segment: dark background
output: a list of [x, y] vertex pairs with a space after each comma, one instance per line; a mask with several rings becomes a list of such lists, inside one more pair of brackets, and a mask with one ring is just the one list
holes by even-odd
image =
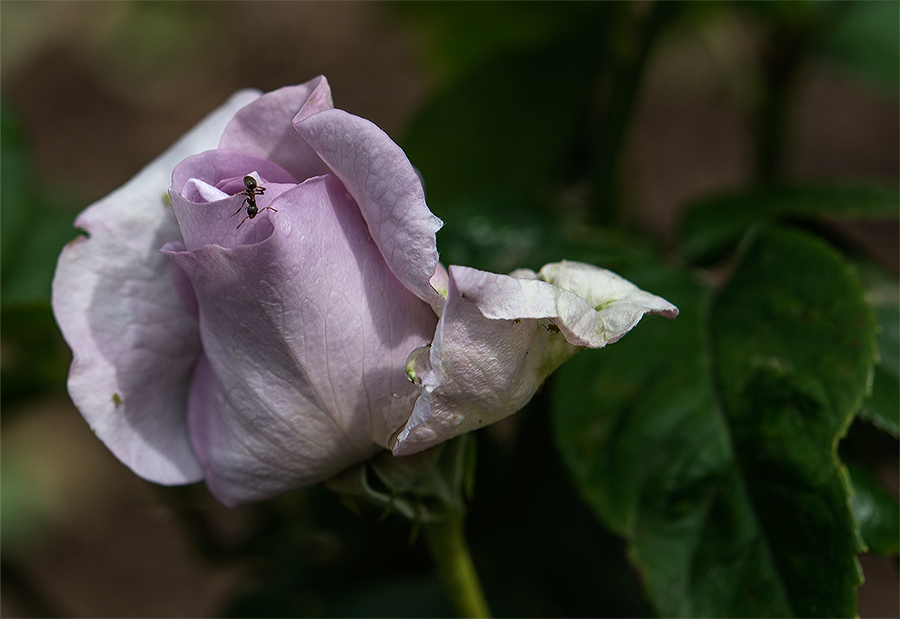
[[[76, 213], [121, 185], [237, 89], [250, 86], [269, 90], [324, 74], [331, 84], [336, 106], [374, 121], [402, 145], [420, 109], [482, 57], [515, 49], [546, 27], [515, 5], [485, 9], [485, 16], [463, 6], [425, 10], [414, 4], [284, 2], [174, 3], [4, 2], [0, 14], [3, 123], [16, 123], [26, 157], [22, 173], [9, 177], [13, 159], [4, 160], [4, 184], [20, 182], [41, 198], [28, 227], [40, 230], [42, 252], [27, 248], [3, 262], [4, 287], [2, 452], [3, 616], [139, 616], [451, 614], [420, 541], [408, 545], [409, 526], [398, 518], [356, 517], [324, 489], [295, 493], [262, 508], [224, 509], [201, 488], [164, 489], [142, 481], [119, 463], [92, 434], [63, 391], [68, 351], [53, 329], [46, 303], [52, 267]], [[618, 539], [600, 532], [568, 481], [554, 452], [546, 422], [531, 405], [513, 420], [481, 433], [479, 474], [469, 539], [497, 615], [647, 615]], [[624, 221], [667, 244], [674, 243], [679, 209], [696, 195], [745, 183], [753, 176], [753, 145], [746, 110], [755, 95], [748, 79], [761, 48], [760, 24], [736, 12], [669, 31], [658, 43], [637, 100], [621, 159], [629, 180]], [[804, 62], [794, 80], [783, 168], [791, 179], [856, 178], [898, 182], [898, 101], [895, 82], [864, 75], [823, 55]], [[860, 590], [860, 616], [898, 616], [897, 560], [862, 556], [867, 582]], [[842, 236], [897, 273], [897, 226], [857, 223], [835, 225]], [[881, 473], [896, 495], [898, 473], [895, 459]], [[3, 198], [3, 222], [28, 206]], [[447, 202], [431, 205], [445, 220], [452, 216]], [[243, 539], [253, 539], [251, 552], [233, 549]]]

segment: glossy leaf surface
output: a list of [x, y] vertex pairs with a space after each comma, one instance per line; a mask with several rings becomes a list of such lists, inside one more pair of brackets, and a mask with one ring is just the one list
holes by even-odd
[[857, 270], [866, 289], [866, 297], [875, 314], [878, 325], [878, 333], [877, 338], [879, 357], [875, 370], [873, 388], [870, 397], [864, 402], [860, 416], [896, 438], [900, 436], [900, 288], [896, 279], [879, 268], [868, 266], [860, 266]]
[[861, 534], [869, 551], [881, 556], [896, 555], [900, 550], [900, 506], [897, 499], [881, 485], [876, 477], [864, 467], [857, 464], [848, 464], [854, 491], [850, 501], [855, 516], [860, 525]]
[[856, 613], [856, 586], [861, 579], [854, 556], [862, 547], [849, 505], [845, 475], [835, 456], [835, 445], [863, 401], [874, 360], [874, 323], [859, 282], [835, 252], [804, 234], [775, 228], [759, 232], [747, 246], [736, 270], [704, 316], [706, 290], [683, 274], [661, 272], [631, 279], [664, 294], [682, 310], [676, 322], [649, 321], [628, 338], [597, 354], [581, 354], [561, 369], [554, 391], [556, 439], [584, 497], [606, 524], [628, 541], [630, 559], [643, 577], [647, 594], [661, 616], [850, 616]]

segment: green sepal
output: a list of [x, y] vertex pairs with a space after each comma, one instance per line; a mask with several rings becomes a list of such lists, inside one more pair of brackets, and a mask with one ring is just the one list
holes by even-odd
[[329, 489], [341, 495], [343, 500], [352, 502], [358, 512], [357, 499], [384, 509], [383, 517], [390, 513], [397, 513], [416, 523], [423, 523], [443, 521], [451, 514], [464, 514], [466, 496], [470, 494], [473, 477], [475, 440], [467, 434], [456, 438], [416, 454], [408, 456], [395, 456], [386, 450], [365, 462], [352, 466], [325, 483]]

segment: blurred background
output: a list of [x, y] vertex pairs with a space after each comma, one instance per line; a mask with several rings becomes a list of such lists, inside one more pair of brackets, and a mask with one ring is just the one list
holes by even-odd
[[[120, 186], [233, 92], [246, 86], [269, 90], [327, 75], [337, 107], [374, 121], [403, 146], [424, 177], [430, 207], [448, 223], [437, 239], [444, 261], [500, 270], [543, 264], [542, 251], [489, 225], [490, 216], [539, 220], [552, 212], [564, 221], [609, 224], [651, 240], [666, 256], [678, 243], [680, 215], [689, 203], [711, 192], [771, 181], [859, 180], [896, 186], [900, 164], [897, 3], [764, 3], [742, 4], [623, 3], [9, 2], [0, 7], [0, 98], [2, 102], [2, 461], [2, 616], [443, 616], [451, 613], [421, 542], [409, 543], [409, 525], [398, 518], [359, 518], [325, 489], [307, 489], [260, 506], [228, 510], [214, 503], [203, 487], [163, 488], [141, 481], [109, 454], [68, 400], [64, 383], [70, 356], [49, 311], [49, 284], [59, 251], [76, 233], [70, 226], [77, 212]], [[522, 414], [479, 435], [478, 481], [469, 524], [470, 541], [495, 613], [524, 616], [644, 616], [650, 613], [618, 538], [599, 529], [557, 459], [539, 394]], [[899, 272], [897, 220], [842, 219], [824, 223], [828, 235], [895, 274]], [[897, 557], [862, 556], [867, 583], [860, 589], [860, 616], [899, 616]], [[898, 492], [896, 442], [885, 441], [877, 474], [896, 497]], [[631, 237], [618, 235], [609, 242], [620, 250]]]

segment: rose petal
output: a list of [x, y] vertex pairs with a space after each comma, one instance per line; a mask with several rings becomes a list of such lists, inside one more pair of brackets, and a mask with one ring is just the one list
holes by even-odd
[[325, 479], [387, 447], [392, 433], [405, 422], [418, 391], [403, 374], [407, 352], [429, 340], [438, 321], [429, 306], [407, 291], [389, 271], [353, 200], [336, 178], [330, 176], [311, 179], [277, 197], [278, 217], [272, 217], [273, 234], [259, 243], [226, 249], [214, 244], [171, 255], [191, 280], [198, 303], [203, 345], [212, 378], [199, 378], [192, 388], [191, 429], [197, 452], [201, 453], [211, 490], [226, 505], [257, 500]]
[[304, 118], [298, 115], [294, 122], [296, 129], [342, 181], [359, 206], [372, 237], [394, 275], [412, 292], [438, 310], [443, 304], [443, 298], [429, 283], [438, 262], [435, 234], [443, 224], [427, 207], [421, 182], [402, 149], [373, 123], [340, 110], [327, 110]]
[[574, 338], [589, 341], [585, 346], [596, 347], [615, 342], [636, 325], [644, 314], [648, 313], [661, 315], [667, 318], [675, 318], [679, 313], [676, 307], [664, 299], [643, 290], [614, 272], [588, 264], [570, 261], [546, 264], [539, 273], [539, 278], [564, 290], [573, 292], [587, 301], [598, 313], [598, 326], [575, 334], [569, 338], [572, 343], [577, 343]]
[[450, 266], [450, 291], [431, 348], [415, 350], [408, 360], [407, 375], [424, 389], [409, 420], [391, 448], [396, 456], [412, 454], [445, 440], [502, 419], [525, 405], [548, 375], [582, 347], [601, 347], [622, 337], [646, 313], [659, 313], [673, 318], [678, 310], [665, 300], [645, 292], [610, 271], [579, 263], [564, 262], [545, 266], [536, 277], [544, 277], [569, 287], [569, 291], [536, 278], [533, 272], [521, 272], [521, 279], [457, 266]]
[[224, 179], [234, 179], [231, 195], [244, 190], [241, 179], [254, 171], [268, 182], [297, 184], [297, 179], [277, 164], [239, 151], [221, 150], [208, 150], [183, 160], [172, 170], [171, 192], [185, 197], [185, 185], [191, 179], [201, 180], [220, 189], [217, 185]]
[[[271, 233], [272, 227], [265, 224], [272, 212], [265, 209], [283, 192], [296, 186], [296, 182], [290, 174], [275, 164], [235, 151], [213, 150], [188, 158], [176, 167], [173, 173], [173, 183], [169, 196], [188, 250], [213, 243], [226, 247], [259, 242]], [[241, 178], [252, 173], [256, 174], [266, 192], [255, 197], [260, 214], [251, 222], [244, 221], [247, 212], [241, 207], [247, 197], [237, 192], [244, 189]], [[212, 202], [208, 202], [204, 199], [216, 192], [226, 195], [233, 191], [234, 195]], [[229, 191], [221, 192], [216, 186], [224, 179], [229, 180], [224, 187]], [[204, 190], [192, 190], [203, 182], [209, 187]]]
[[[434, 274], [430, 280], [430, 284], [444, 299], [447, 296], [449, 288], [449, 274], [445, 266], [439, 262], [436, 266]], [[443, 302], [438, 305], [432, 305], [439, 317], [443, 308]]]
[[564, 261], [545, 265], [535, 279], [503, 276], [464, 267], [454, 267], [463, 296], [474, 303], [485, 317], [495, 319], [544, 318], [554, 319], [570, 343], [579, 346], [597, 348], [616, 341], [636, 325], [645, 313], [661, 314], [669, 318], [677, 317], [678, 309], [666, 300], [643, 290], [611, 271], [580, 262]]
[[68, 381], [69, 394], [96, 434], [121, 461], [145, 479], [164, 484], [190, 483], [202, 479], [202, 471], [190, 445], [186, 423], [186, 396], [191, 370], [199, 352], [198, 324], [181, 302], [170, 275], [168, 259], [156, 251], [166, 242], [181, 240], [171, 208], [166, 204], [165, 193], [173, 167], [187, 156], [215, 146], [223, 128], [235, 111], [260, 96], [256, 91], [240, 91], [121, 188], [82, 212], [74, 224], [91, 234], [68, 243], [61, 254], [53, 281], [52, 306], [59, 326], [74, 355]]
[[291, 122], [298, 114], [307, 115], [334, 107], [329, 85], [324, 76], [320, 76], [301, 85], [286, 87], [267, 93], [237, 113], [224, 131], [219, 149], [235, 150], [276, 163], [289, 172], [298, 180], [302, 180], [327, 173], [328, 168], [304, 140], [300, 138], [292, 128]]

